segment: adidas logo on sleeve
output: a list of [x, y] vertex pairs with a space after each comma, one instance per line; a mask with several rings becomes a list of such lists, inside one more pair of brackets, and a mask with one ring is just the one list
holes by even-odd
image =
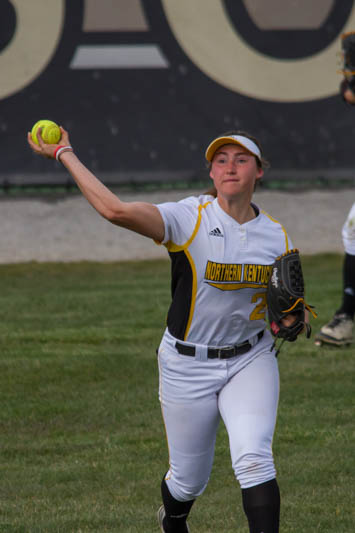
[[217, 226], [216, 228], [210, 231], [209, 234], [209, 235], [219, 237], [223, 237], [223, 233], [221, 231]]

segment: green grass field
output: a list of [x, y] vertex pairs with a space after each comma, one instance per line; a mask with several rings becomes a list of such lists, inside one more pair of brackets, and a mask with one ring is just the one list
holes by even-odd
[[[158, 376], [155, 351], [162, 333], [170, 298], [169, 261], [123, 263], [27, 264], [1, 266], [0, 376], [1, 418], [0, 532], [13, 533], [96, 532], [153, 533], [158, 531], [155, 515], [160, 502], [160, 480], [167, 467], [167, 453], [158, 397]], [[282, 498], [281, 533], [351, 533], [355, 529], [354, 388], [355, 346], [341, 349], [317, 348], [309, 339], [285, 344], [280, 354], [281, 392], [278, 423], [274, 443], [274, 452]], [[225, 429], [221, 426], [217, 442], [215, 462], [209, 485], [193, 509], [189, 522], [193, 533], [247, 533], [248, 529], [241, 504], [240, 491], [232, 472]], [[311, 321], [315, 332], [330, 317], [340, 303], [342, 257], [338, 255], [303, 257], [308, 302], [316, 306], [320, 318]]]

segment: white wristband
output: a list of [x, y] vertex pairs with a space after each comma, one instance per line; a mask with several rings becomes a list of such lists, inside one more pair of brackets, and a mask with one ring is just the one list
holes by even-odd
[[69, 151], [73, 152], [73, 148], [69, 145], [65, 146], [62, 146], [56, 150], [55, 155], [56, 160], [59, 161], [60, 161], [60, 155], [65, 152], [68, 151]]

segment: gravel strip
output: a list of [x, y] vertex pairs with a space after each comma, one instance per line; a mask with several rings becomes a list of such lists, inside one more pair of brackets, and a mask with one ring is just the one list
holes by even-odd
[[[73, 195], [62, 199], [53, 200], [26, 198], [12, 199], [2, 198], [0, 202], [0, 221], [2, 232], [0, 251], [0, 263], [13, 263], [33, 261], [44, 262], [66, 262], [86, 260], [95, 261], [118, 261], [159, 258], [167, 258], [165, 247], [156, 245], [148, 239], [113, 225], [101, 218], [81, 195]], [[324, 191], [314, 190], [303, 192], [256, 191], [254, 200], [261, 208], [283, 223], [296, 247], [304, 254], [311, 254], [323, 252], [343, 252], [341, 229], [349, 210], [355, 199], [355, 189], [341, 189], [333, 191]], [[121, 193], [120, 197], [127, 201], [140, 200], [155, 203], [178, 200], [201, 191], [164, 191], [135, 194], [131, 193]]]

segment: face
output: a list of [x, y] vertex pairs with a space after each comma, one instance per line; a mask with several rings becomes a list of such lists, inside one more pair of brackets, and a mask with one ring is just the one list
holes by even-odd
[[229, 196], [233, 196], [245, 192], [252, 194], [255, 188], [256, 181], [261, 178], [263, 174], [263, 170], [257, 165], [256, 158], [239, 145], [229, 144], [220, 147], [214, 155], [211, 165], [210, 175], [219, 194]]

